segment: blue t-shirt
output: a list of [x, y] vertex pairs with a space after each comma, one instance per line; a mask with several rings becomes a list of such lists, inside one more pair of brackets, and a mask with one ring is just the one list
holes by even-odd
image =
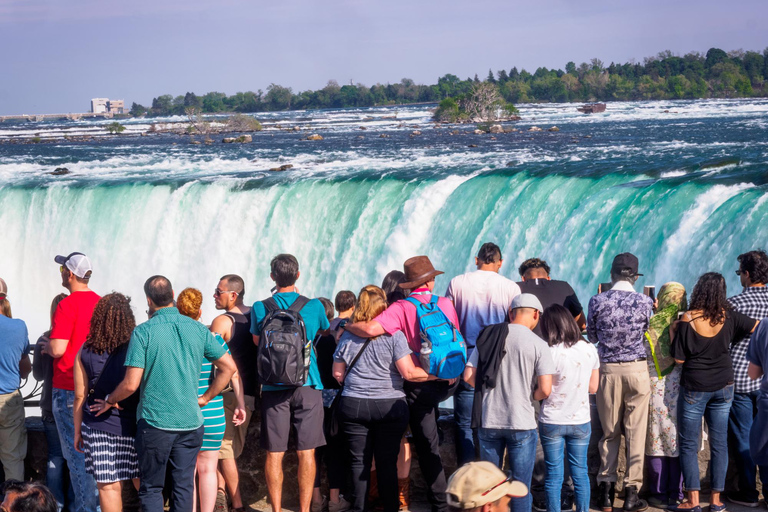
[[751, 337], [746, 355], [746, 359], [750, 362], [762, 368], [764, 373], [761, 379], [760, 389], [761, 391], [761, 397], [768, 397], [768, 321], [762, 320], [757, 327]]
[[[307, 337], [310, 342], [314, 340], [318, 331], [329, 329], [330, 325], [325, 313], [325, 309], [322, 303], [316, 299], [312, 299], [299, 311], [305, 323]], [[251, 313], [251, 333], [258, 336], [260, 335], [262, 323], [267, 316], [267, 312], [263, 302], [254, 302]], [[310, 365], [305, 386], [311, 386], [319, 390], [323, 389], [322, 383], [314, 350], [311, 350]], [[295, 291], [285, 293], [276, 293], [272, 297], [282, 309], [288, 309], [299, 296]], [[281, 390], [285, 387], [279, 386], [262, 385], [262, 390], [269, 391]]]
[[19, 364], [24, 354], [28, 353], [30, 347], [27, 328], [25, 322], [19, 319], [13, 319], [0, 315], [0, 394], [8, 394], [14, 392], [19, 389], [21, 379], [20, 377]]

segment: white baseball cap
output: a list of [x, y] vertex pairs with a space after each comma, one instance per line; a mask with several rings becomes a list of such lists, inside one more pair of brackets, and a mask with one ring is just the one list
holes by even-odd
[[82, 253], [74, 252], [67, 256], [57, 255], [54, 259], [55, 262], [66, 267], [71, 272], [76, 276], [80, 278], [91, 278], [92, 266], [90, 259]]
[[534, 295], [529, 293], [522, 293], [514, 298], [510, 307], [510, 310], [521, 308], [528, 308], [535, 309], [539, 311], [539, 313], [543, 313], [543, 308], [541, 303], [538, 298]]

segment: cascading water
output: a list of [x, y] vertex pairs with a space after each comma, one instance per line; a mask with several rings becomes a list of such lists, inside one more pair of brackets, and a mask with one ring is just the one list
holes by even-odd
[[[49, 300], [62, 290], [54, 255], [82, 250], [94, 263], [93, 289], [102, 294], [115, 290], [131, 295], [139, 322], [144, 319], [143, 281], [152, 274], [167, 274], [177, 291], [191, 285], [205, 292], [204, 322], [214, 317], [212, 292], [221, 274], [238, 273], [245, 277], [247, 302], [269, 295], [269, 258], [280, 252], [294, 253], [301, 263], [300, 290], [308, 295], [331, 297], [342, 288], [356, 291], [369, 282], [380, 283], [382, 276], [412, 255], [427, 254], [445, 274], [437, 279], [442, 292], [452, 276], [472, 268], [473, 256], [485, 240], [500, 244], [506, 261], [501, 272], [517, 280], [516, 266], [525, 258], [539, 256], [551, 263], [553, 277], [570, 281], [585, 305], [599, 282], [606, 281], [612, 256], [627, 250], [639, 255], [643, 286], [678, 279], [690, 288], [699, 274], [712, 270], [725, 273], [731, 293], [737, 292], [736, 255], [767, 243], [768, 100], [612, 103], [604, 115], [582, 116], [573, 105], [523, 106], [522, 132], [479, 136], [462, 127], [429, 127], [426, 108], [374, 109], [271, 114], [265, 117], [289, 126], [307, 124], [326, 138], [318, 142], [301, 141], [306, 134], [269, 130], [254, 135], [252, 145], [189, 145], [184, 136], [118, 137], [95, 143], [0, 144], [0, 274], [8, 283], [15, 316], [27, 320], [33, 340], [47, 328]], [[40, 126], [34, 134], [95, 130], [93, 121]], [[0, 139], [26, 135], [28, 125], [0, 125]], [[531, 125], [559, 126], [560, 132], [526, 132]], [[295, 166], [282, 174], [266, 170], [284, 162]], [[47, 174], [60, 165], [72, 173], [57, 177]], [[416, 125], [424, 135], [410, 136]], [[397, 113], [398, 120], [382, 119]]]

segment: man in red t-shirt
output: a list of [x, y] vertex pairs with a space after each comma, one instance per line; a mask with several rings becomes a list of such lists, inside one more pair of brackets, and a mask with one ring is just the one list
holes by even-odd
[[84, 454], [74, 449], [74, 424], [73, 413], [74, 391], [73, 369], [76, 356], [88, 336], [92, 314], [100, 297], [87, 287], [92, 273], [91, 261], [84, 254], [75, 252], [67, 256], [56, 256], [55, 260], [60, 266], [62, 285], [70, 292], [69, 296], [60, 302], [54, 314], [50, 340], [45, 350], [53, 358], [52, 407], [61, 443], [63, 454], [68, 464], [75, 497], [74, 511], [79, 512], [95, 512], [99, 506], [97, 485], [93, 476], [85, 472]]
[[[404, 388], [410, 411], [410, 425], [422, 472], [428, 485], [428, 496], [432, 512], [446, 512], [448, 508], [445, 497], [446, 487], [446, 479], [439, 451], [438, 423], [438, 405], [453, 394], [458, 384], [457, 378], [450, 381], [441, 380], [419, 383], [404, 382]], [[357, 336], [372, 337], [403, 331], [414, 354], [414, 363], [419, 365], [418, 356], [421, 346], [419, 323], [416, 307], [407, 300], [399, 300], [391, 305], [372, 321], [349, 324], [344, 328]], [[412, 290], [409, 297], [424, 303], [431, 301], [436, 276], [444, 273], [435, 269], [427, 256], [414, 256], [403, 263], [407, 282], [398, 285], [405, 290]], [[459, 326], [458, 317], [452, 302], [448, 298], [438, 297], [438, 307], [455, 327]]]

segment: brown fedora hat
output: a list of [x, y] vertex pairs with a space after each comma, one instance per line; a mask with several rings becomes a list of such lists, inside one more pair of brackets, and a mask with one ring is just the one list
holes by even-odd
[[444, 272], [436, 270], [426, 255], [412, 257], [405, 261], [404, 266], [404, 270], [406, 282], [399, 284], [399, 287], [405, 289], [412, 289], [431, 280], [436, 276], [444, 273]]

